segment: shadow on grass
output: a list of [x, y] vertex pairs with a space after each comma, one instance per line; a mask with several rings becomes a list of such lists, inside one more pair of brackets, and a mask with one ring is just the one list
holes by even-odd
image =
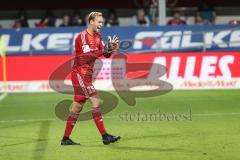
[[[34, 138], [36, 139], [29, 137], [10, 136], [4, 135], [0, 135], [0, 138], [11, 139], [16, 139], [16, 141], [22, 140], [26, 140], [24, 142], [12, 143], [10, 144], [0, 145], [0, 148], [7, 147], [15, 146], [19, 145], [23, 145], [28, 144], [40, 142], [47, 141], [47, 139], [43, 138]], [[27, 122], [25, 123], [21, 123], [9, 125], [1, 127], [0, 128], [0, 129], [4, 129], [17, 127], [26, 125], [40, 123], [38, 122]]]
[[[25, 140], [24, 142], [12, 143], [10, 144], [0, 145], [0, 148], [10, 147], [19, 145], [23, 145], [33, 143], [37, 143], [46, 142], [47, 140], [47, 139], [43, 137], [44, 138], [40, 138], [40, 135], [39, 138], [35, 138], [34, 140], [34, 138], [24, 137], [14, 136], [10, 136], [0, 135], [0, 138], [11, 139], [16, 139], [17, 141], [21, 140]], [[35, 124], [40, 122], [28, 122], [26, 123], [17, 123], [13, 124], [0, 127], [1, 130], [4, 129], [17, 127], [22, 126]], [[48, 123], [50, 123], [49, 121]], [[41, 130], [40, 132], [42, 132]]]
[[168, 148], [148, 147], [150, 146], [144, 147], [138, 147], [124, 146], [120, 146], [112, 145], [112, 146], [108, 148], [113, 149], [119, 150], [134, 151], [140, 151], [155, 152], [195, 152], [193, 151], [180, 148]]
[[134, 140], [149, 139], [155, 139], [162, 138], [175, 137], [180, 136], [180, 134], [173, 133], [169, 134], [162, 134], [154, 135], [140, 136], [128, 137], [124, 138], [124, 136], [122, 140], [127, 141]]
[[[47, 148], [48, 143], [49, 142], [45, 140], [43, 141], [37, 141], [33, 154], [33, 159], [35, 160], [39, 160], [44, 159], [45, 152]], [[50, 130], [51, 121], [44, 121], [46, 122], [41, 122], [40, 128], [39, 130], [38, 139], [46, 139], [48, 138], [49, 128]]]
[[[139, 151], [156, 152], [196, 152], [192, 150], [189, 150], [181, 148], [164, 148], [158, 147], [144, 146], [140, 147], [142, 146], [124, 146], [116, 145], [112, 145], [108, 148], [113, 149], [120, 150], [135, 151]], [[124, 144], [124, 141], [135, 141], [139, 143], [140, 140], [148, 140], [152, 143], [154, 143], [154, 139], [163, 139], [163, 140], [167, 138], [180, 137], [180, 134], [172, 133], [170, 134], [160, 134], [156, 135], [142, 136], [128, 137], [124, 138], [124, 136], [119, 143], [120, 143], [120, 145], [122, 140]]]
[[[127, 145], [123, 143], [127, 141], [135, 141], [139, 143], [139, 140], [151, 140], [152, 143], [154, 143], [154, 139], [162, 139], [166, 138], [177, 137], [181, 135], [179, 134], [171, 133], [173, 134], [163, 134], [144, 136], [126, 137], [122, 137], [122, 139], [118, 142], [105, 146], [104, 147], [111, 149], [118, 150], [135, 151], [139, 151], [156, 152], [187, 152], [191, 153], [192, 152], [196, 152], [192, 150], [189, 150], [181, 148], [165, 148], [157, 147], [145, 146], [141, 147], [128, 145], [129, 146], [124, 146], [122, 145]], [[80, 147], [93, 148], [99, 148], [104, 146], [102, 145], [88, 145], [84, 143], [85, 144]]]
[[[0, 145], [0, 149], [2, 149], [6, 147], [11, 147], [21, 145], [25, 145], [25, 146], [32, 143], [35, 144], [35, 148], [33, 151], [33, 159], [36, 160], [40, 160], [44, 159], [45, 152], [47, 148], [48, 142], [48, 135], [51, 123], [51, 121], [43, 121], [45, 122], [41, 122], [39, 131], [37, 139], [27, 137], [11, 136], [6, 136], [0, 135], [0, 138], [11, 139], [16, 139], [16, 141], [23, 140], [25, 141], [21, 142], [8, 144]], [[9, 126], [9, 127], [22, 126], [20, 125], [14, 125], [13, 126]], [[40, 122], [36, 122], [34, 123], [38, 123]]]

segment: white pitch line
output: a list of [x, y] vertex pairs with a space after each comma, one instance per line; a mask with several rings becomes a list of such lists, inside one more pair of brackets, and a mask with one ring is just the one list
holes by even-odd
[[4, 94], [0, 95], [0, 101], [1, 101], [7, 97], [8, 93], [2, 93]]

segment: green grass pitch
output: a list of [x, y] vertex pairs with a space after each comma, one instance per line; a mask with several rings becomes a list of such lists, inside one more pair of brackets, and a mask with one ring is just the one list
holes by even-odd
[[[55, 104], [64, 99], [71, 99], [71, 96], [62, 94], [52, 93], [20, 94], [10, 94], [0, 102], [0, 160], [86, 160], [108, 160], [112, 159], [127, 160], [147, 160], [211, 160], [240, 160], [240, 152], [240, 90], [208, 90], [206, 91], [173, 91], [169, 93], [158, 97], [146, 98], [138, 98], [136, 107], [129, 107], [126, 103], [121, 100], [116, 108], [111, 112], [104, 116], [105, 126], [109, 133], [119, 135], [123, 138], [119, 142], [109, 145], [103, 145], [99, 134], [92, 120], [78, 122], [73, 131], [72, 139], [82, 144], [79, 146], [60, 146], [60, 142], [65, 126], [65, 122], [56, 117], [54, 111]], [[166, 118], [148, 118], [157, 113], [165, 114]], [[171, 115], [178, 116], [179, 119], [171, 119]], [[86, 104], [85, 110], [89, 109], [89, 104]]]

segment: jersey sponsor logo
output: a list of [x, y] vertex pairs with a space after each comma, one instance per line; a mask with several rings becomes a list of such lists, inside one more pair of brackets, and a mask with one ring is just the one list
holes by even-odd
[[90, 45], [83, 45], [82, 47], [83, 53], [86, 53], [91, 51], [90, 47], [88, 46]]

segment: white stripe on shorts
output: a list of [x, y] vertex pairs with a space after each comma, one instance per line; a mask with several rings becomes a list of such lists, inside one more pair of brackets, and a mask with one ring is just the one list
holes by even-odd
[[89, 97], [89, 95], [87, 90], [84, 84], [82, 77], [81, 78], [80, 74], [77, 73], [78, 81], [80, 85], [83, 90], [84, 94], [88, 99]]

